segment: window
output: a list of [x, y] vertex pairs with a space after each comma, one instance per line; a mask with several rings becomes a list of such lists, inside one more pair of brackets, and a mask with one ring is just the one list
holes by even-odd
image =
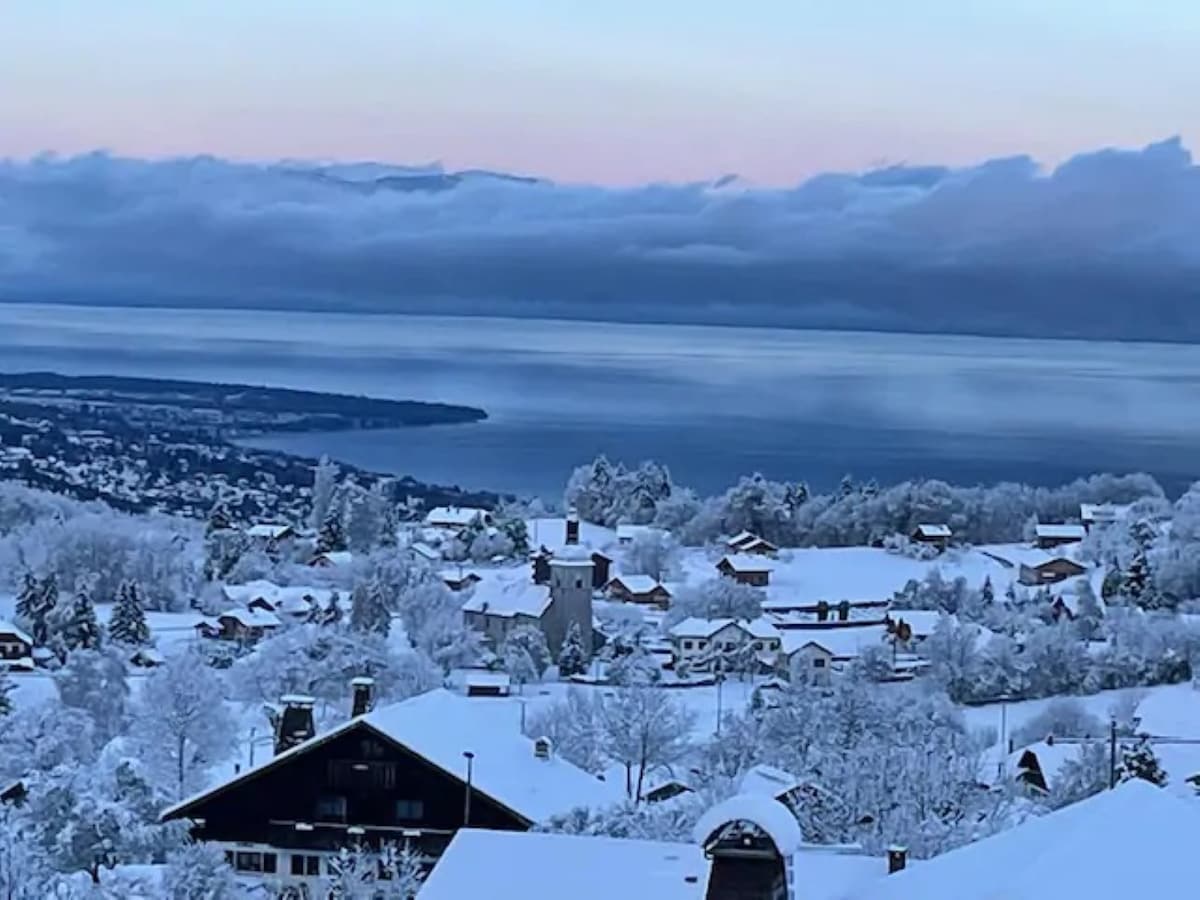
[[277, 857], [275, 853], [265, 853], [257, 851], [237, 851], [233, 856], [233, 868], [240, 872], [274, 874], [276, 870]]
[[363, 738], [360, 743], [360, 755], [365, 759], [379, 759], [385, 756], [386, 749], [382, 743], [376, 740], [369, 738]]
[[582, 579], [576, 577], [575, 584], [575, 589], [582, 589], [584, 585]]
[[395, 820], [400, 823], [421, 821], [424, 817], [424, 805], [422, 800], [416, 799], [399, 799], [395, 801]]
[[682, 643], [684, 649], [689, 649], [687, 650], [693, 649], [693, 642], [690, 640], [684, 640]]
[[817, 657], [813, 659], [813, 668], [826, 668], [826, 659], [822, 657]]
[[316, 876], [320, 875], [320, 857], [316, 855], [296, 854], [291, 854], [291, 875], [296, 876]]
[[345, 821], [347, 809], [347, 798], [343, 795], [327, 795], [319, 796], [316, 806], [316, 817], [319, 821], [334, 822], [340, 822]]

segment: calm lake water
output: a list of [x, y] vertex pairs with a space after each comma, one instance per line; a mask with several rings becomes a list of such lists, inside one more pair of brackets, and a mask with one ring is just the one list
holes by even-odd
[[426, 481], [557, 497], [571, 468], [602, 452], [631, 463], [650, 457], [668, 463], [676, 480], [708, 494], [753, 471], [828, 488], [847, 472], [885, 482], [923, 475], [964, 483], [1016, 480], [1049, 485], [1096, 471], [1150, 471], [1174, 492], [1200, 475], [1200, 347], [1195, 346], [568, 322], [537, 320], [0, 305], [0, 369], [122, 374], [251, 383], [483, 406], [491, 416], [485, 423], [392, 431], [263, 436], [253, 444], [315, 456], [324, 453], [369, 468], [409, 474]]

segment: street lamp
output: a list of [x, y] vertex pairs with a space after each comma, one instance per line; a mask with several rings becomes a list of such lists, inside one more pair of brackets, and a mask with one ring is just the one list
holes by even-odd
[[464, 827], [468, 827], [469, 823], [471, 807], [472, 780], [473, 776], [473, 761], [475, 754], [470, 751], [464, 751], [463, 755], [466, 760], [466, 787], [464, 801], [464, 806], [463, 823]]

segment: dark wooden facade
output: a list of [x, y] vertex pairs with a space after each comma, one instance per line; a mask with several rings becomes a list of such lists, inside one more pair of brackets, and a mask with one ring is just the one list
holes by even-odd
[[0, 631], [0, 660], [6, 661], [21, 660], [30, 658], [32, 653], [32, 645], [23, 637], [11, 631]]
[[1070, 578], [1085, 574], [1088, 570], [1084, 566], [1072, 560], [1060, 557], [1034, 566], [1022, 564], [1019, 569], [1019, 580], [1022, 585], [1033, 586], [1057, 583]]
[[[464, 821], [466, 791], [464, 758], [462, 779], [452, 776], [362, 721], [326, 739], [319, 739], [182, 806], [169, 810], [164, 819], [192, 819], [194, 838], [228, 844], [265, 845], [283, 852], [327, 853], [360, 841], [371, 844], [402, 839], [415, 841], [421, 851], [437, 857]], [[472, 788], [469, 819], [471, 827], [506, 830], [527, 830], [532, 822]]]
[[756, 587], [765, 587], [769, 585], [770, 575], [770, 568], [755, 569], [737, 568], [726, 559], [722, 559], [717, 566], [718, 572], [723, 576], [732, 578], [739, 583]]

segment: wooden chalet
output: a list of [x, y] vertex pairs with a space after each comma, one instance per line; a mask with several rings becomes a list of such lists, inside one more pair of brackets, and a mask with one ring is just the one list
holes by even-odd
[[1083, 524], [1052, 524], [1040, 523], [1035, 526], [1035, 545], [1042, 549], [1052, 549], [1066, 545], [1080, 542], [1087, 536], [1087, 530]]
[[760, 556], [736, 553], [724, 556], [716, 565], [717, 571], [723, 576], [732, 578], [739, 583], [757, 587], [764, 587], [768, 586], [772, 569], [770, 562]]
[[952, 539], [952, 530], [945, 524], [918, 524], [910, 535], [911, 541], [931, 546], [941, 551], [946, 550]]
[[468, 589], [481, 581], [482, 577], [476, 572], [451, 571], [442, 572], [439, 576], [445, 586], [450, 590], [457, 593]]
[[1086, 574], [1087, 568], [1076, 561], [1063, 557], [1056, 557], [1044, 562], [1031, 565], [1023, 563], [1019, 566], [1018, 580], [1022, 584], [1028, 586], [1037, 586], [1058, 583], [1067, 579]]
[[18, 627], [10, 621], [0, 620], [0, 666], [7, 668], [32, 668], [34, 664], [33, 657], [33, 639], [28, 633]]
[[604, 588], [609, 597], [617, 601], [656, 606], [664, 610], [669, 606], [672, 596], [670, 590], [658, 580], [646, 575], [622, 575], [614, 577]]
[[761, 555], [772, 556], [778, 552], [778, 546], [756, 534], [748, 531], [743, 531], [729, 540], [726, 545], [729, 551], [736, 554]]
[[611, 802], [611, 791], [600, 781], [555, 755], [548, 740], [531, 741], [520, 733], [517, 701], [503, 698], [470, 698], [439, 689], [403, 702], [365, 712], [335, 728], [291, 746], [277, 741], [277, 756], [162, 812], [162, 820], [191, 820], [193, 837], [222, 846], [238, 874], [260, 875], [271, 880], [300, 881], [326, 874], [326, 860], [342, 848], [359, 842], [374, 846], [391, 841], [407, 841], [432, 858], [439, 856], [457, 831], [468, 826], [505, 831], [525, 831], [537, 822], [576, 807], [600, 806]]
[[245, 608], [225, 611], [210, 619], [203, 620], [196, 625], [196, 630], [200, 636], [211, 639], [249, 643], [255, 642], [278, 629], [282, 624], [276, 613], [259, 608]]

